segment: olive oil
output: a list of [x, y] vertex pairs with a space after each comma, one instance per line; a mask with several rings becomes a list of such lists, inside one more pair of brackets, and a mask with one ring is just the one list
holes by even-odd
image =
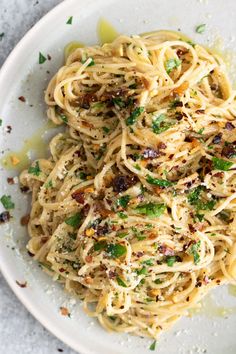
[[103, 18], [102, 18], [98, 21], [97, 28], [97, 32], [99, 43], [100, 44], [110, 43], [116, 39], [119, 35], [119, 34], [113, 26], [113, 25]]

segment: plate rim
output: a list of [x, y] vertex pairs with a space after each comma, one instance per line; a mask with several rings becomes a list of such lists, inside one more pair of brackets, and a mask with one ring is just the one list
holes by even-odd
[[[63, 329], [59, 327], [51, 325], [48, 320], [48, 316], [39, 310], [33, 304], [24, 292], [18, 286], [13, 278], [12, 273], [9, 269], [0, 258], [0, 271], [8, 285], [18, 299], [32, 316], [45, 328], [53, 335], [61, 341], [72, 349], [80, 354], [92, 354], [92, 352], [82, 344], [74, 341], [67, 335], [63, 333]], [[15, 46], [9, 54], [0, 69], [0, 87], [3, 82], [8, 74], [8, 71], [14, 61], [16, 56], [19, 55], [22, 49], [27, 43], [31, 41], [34, 36], [35, 32], [41, 29], [52, 17], [56, 16], [57, 11], [59, 13], [63, 12], [63, 8], [67, 8], [69, 3], [73, 4], [75, 0], [64, 0], [55, 6], [36, 22], [33, 27], [29, 29]], [[76, 3], [83, 6], [83, 0], [76, 0]]]

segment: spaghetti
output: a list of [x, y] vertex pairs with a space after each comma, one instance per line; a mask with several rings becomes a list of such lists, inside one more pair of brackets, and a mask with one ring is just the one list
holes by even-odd
[[67, 59], [65, 64], [52, 79], [46, 91], [49, 117], [55, 124], [67, 124], [66, 133], [55, 135], [50, 144], [51, 158], [36, 160], [29, 169], [21, 174], [21, 183], [32, 189], [32, 206], [29, 225], [30, 240], [27, 247], [48, 274], [65, 285], [66, 290], [83, 300], [85, 311], [91, 316], [95, 316], [106, 329], [156, 338], [160, 332], [166, 330], [181, 316], [187, 314], [211, 288], [224, 283], [236, 283], [236, 118], [236, 94], [227, 77], [222, 59], [201, 46], [184, 40], [179, 34], [166, 31], [161, 31], [139, 36], [120, 36], [111, 44], [76, 49]]

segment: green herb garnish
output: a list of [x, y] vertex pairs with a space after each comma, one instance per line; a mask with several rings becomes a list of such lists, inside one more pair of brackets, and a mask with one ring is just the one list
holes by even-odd
[[154, 265], [154, 261], [151, 259], [146, 260], [142, 261], [142, 265], [143, 264], [150, 266], [153, 266]]
[[196, 29], [196, 33], [200, 34], [204, 33], [206, 28], [206, 24], [201, 24], [197, 26]]
[[170, 181], [163, 179], [159, 179], [151, 177], [153, 176], [148, 175], [146, 179], [147, 182], [153, 185], [160, 186], [158, 187], [166, 188], [172, 186], [174, 183]]
[[167, 73], [170, 74], [172, 71], [180, 66], [182, 62], [181, 60], [176, 58], [174, 58], [167, 60], [165, 63], [165, 68]]
[[44, 186], [46, 189], [54, 187], [53, 186], [52, 180], [50, 180], [44, 184]]
[[79, 224], [80, 225], [82, 218], [81, 213], [77, 212], [79, 213], [77, 213], [70, 217], [65, 220], [65, 223], [68, 225], [73, 227], [74, 228], [78, 228]]
[[1, 34], [0, 32], [0, 42], [2, 40], [5, 34], [3, 31]]
[[11, 197], [10, 195], [6, 196], [8, 195], [3, 195], [0, 199], [1, 202], [3, 206], [6, 210], [13, 209], [14, 209], [15, 205], [13, 201], [12, 203]]
[[87, 58], [83, 60], [81, 60], [82, 65], [83, 64], [89, 59], [91, 59], [90, 63], [87, 65], [88, 67], [96, 65], [95, 64], [94, 59], [92, 57], [88, 57], [90, 58]]
[[117, 215], [122, 219], [127, 219], [128, 217], [125, 213], [121, 212], [118, 212]]
[[137, 213], [149, 216], [150, 217], [160, 217], [164, 212], [166, 208], [166, 205], [164, 204], [159, 204], [153, 203], [149, 202], [151, 203], [141, 205], [137, 207], [134, 209]]
[[131, 114], [126, 120], [126, 125], [129, 126], [134, 124], [139, 116], [144, 112], [144, 107], [138, 107], [136, 108], [135, 108], [133, 112]]
[[126, 105], [124, 101], [119, 97], [114, 98], [112, 99], [112, 103], [120, 107], [120, 108], [124, 108]]
[[173, 125], [175, 124], [175, 121], [164, 121], [166, 120], [166, 116], [165, 114], [161, 114], [155, 118], [152, 123], [152, 130], [155, 134], [159, 134], [167, 130]]
[[149, 350], [154, 351], [156, 349], [156, 345], [157, 341], [155, 339], [154, 342], [150, 345]]
[[214, 169], [223, 171], [227, 171], [232, 167], [233, 163], [234, 162], [232, 162], [222, 159], [215, 157], [213, 157], [212, 160]]
[[86, 180], [87, 174], [83, 172], [79, 172], [79, 178], [82, 180]]
[[131, 199], [129, 195], [127, 195], [120, 197], [117, 201], [117, 205], [123, 207], [121, 208], [126, 208], [130, 200]]
[[162, 284], [162, 281], [158, 278], [154, 281], [155, 285], [156, 283], [157, 285]]
[[0, 126], [2, 126], [2, 119], [0, 119]]
[[198, 264], [200, 260], [200, 256], [198, 252], [199, 249], [201, 244], [201, 241], [197, 241], [199, 242], [193, 244], [190, 249], [189, 253], [192, 255], [193, 255], [194, 259], [194, 264], [196, 265]]
[[62, 114], [60, 114], [59, 117], [63, 122], [67, 124], [68, 123], [68, 119], [66, 115]]
[[110, 129], [109, 128], [104, 126], [103, 128], [102, 126], [102, 128], [104, 132], [104, 133], [108, 134], [110, 131]]
[[40, 52], [39, 53], [39, 64], [42, 64], [47, 60], [45, 56]]
[[137, 275], [146, 275], [147, 273], [148, 272], [146, 267], [142, 267], [141, 269], [136, 270]]
[[126, 283], [119, 277], [116, 278], [116, 279], [119, 286], [126, 287], [127, 287]]
[[107, 244], [105, 241], [101, 241], [96, 243], [95, 243], [94, 247], [94, 251], [98, 251], [103, 250], [106, 248]]
[[36, 161], [34, 166], [30, 166], [28, 169], [28, 171], [31, 175], [32, 174], [36, 176], [39, 176], [41, 172], [40, 165], [39, 167], [39, 163], [40, 162]]
[[70, 17], [69, 17], [66, 23], [67, 24], [71, 25], [73, 20], [73, 16], [72, 16]]
[[174, 256], [169, 256], [166, 258], [166, 262], [169, 267], [172, 267], [176, 261], [176, 257]]
[[108, 244], [106, 248], [106, 252], [108, 253], [111, 258], [118, 258], [126, 254], [127, 250], [128, 249], [124, 246], [119, 244]]

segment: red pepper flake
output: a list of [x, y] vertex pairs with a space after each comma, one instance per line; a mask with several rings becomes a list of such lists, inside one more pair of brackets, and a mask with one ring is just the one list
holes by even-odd
[[14, 183], [14, 179], [12, 177], [8, 177], [7, 179], [7, 183], [10, 185], [13, 185]]
[[20, 282], [16, 280], [16, 284], [20, 287], [22, 288], [26, 288], [27, 286], [27, 281], [26, 281], [23, 283]]
[[26, 102], [26, 100], [24, 96], [20, 96], [19, 98], [18, 96], [18, 100], [20, 100], [22, 102]]
[[63, 268], [59, 268], [59, 272], [63, 273], [64, 271], [65, 273], [65, 269]]
[[29, 192], [29, 187], [25, 186], [21, 186], [20, 189], [22, 193], [26, 193]]
[[4, 223], [10, 220], [10, 216], [11, 217], [9, 212], [7, 211], [5, 211], [1, 213], [0, 216], [0, 224]]
[[47, 58], [49, 61], [52, 59], [50, 55], [48, 53]]
[[231, 122], [227, 122], [225, 125], [225, 129], [230, 131], [234, 129], [235, 127]]
[[93, 259], [93, 258], [91, 255], [87, 255], [85, 258], [85, 260], [87, 263], [91, 263]]
[[186, 300], [188, 303], [190, 299], [189, 295], [186, 299]]
[[66, 307], [60, 307], [60, 311], [62, 316], [66, 316], [70, 317], [71, 315], [69, 311]]
[[9, 125], [7, 125], [6, 130], [6, 132], [10, 134], [12, 130], [12, 127]]
[[173, 256], [175, 253], [173, 249], [164, 244], [159, 247], [159, 252], [166, 256]]
[[79, 190], [76, 191], [72, 193], [72, 198], [76, 200], [76, 202], [80, 204], [84, 204], [85, 203], [84, 192], [83, 192]]
[[30, 219], [30, 215], [28, 214], [24, 216], [20, 219], [20, 222], [23, 227], [24, 226], [28, 225]]
[[210, 283], [210, 278], [209, 280], [208, 276], [206, 276], [203, 278], [203, 282], [205, 286], [206, 285]]

